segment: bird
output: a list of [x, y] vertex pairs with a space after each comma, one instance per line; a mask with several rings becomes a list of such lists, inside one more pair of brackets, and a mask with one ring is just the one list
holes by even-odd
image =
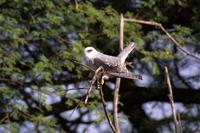
[[86, 47], [84, 50], [84, 64], [88, 66], [94, 71], [96, 71], [99, 67], [103, 67], [105, 74], [106, 76], [107, 74], [108, 78], [110, 77], [118, 77], [130, 79], [138, 79], [142, 80], [142, 76], [141, 75], [137, 75], [133, 73], [127, 69], [125, 61], [128, 56], [135, 47], [135, 43], [133, 42], [132, 42], [125, 48], [120, 52], [118, 56], [113, 56], [104, 54], [98, 51], [93, 47]]

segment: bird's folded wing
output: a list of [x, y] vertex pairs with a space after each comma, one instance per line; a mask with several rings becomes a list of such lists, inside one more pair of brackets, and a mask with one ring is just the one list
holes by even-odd
[[138, 79], [142, 80], [142, 76], [140, 75], [129, 72], [130, 73], [119, 72], [121, 73], [111, 73], [109, 72], [110, 75], [123, 78], [132, 79]]

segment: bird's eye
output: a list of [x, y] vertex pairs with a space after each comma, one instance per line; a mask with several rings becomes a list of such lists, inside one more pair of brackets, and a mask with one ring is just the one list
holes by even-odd
[[89, 53], [93, 50], [90, 49], [86, 51], [88, 52]]

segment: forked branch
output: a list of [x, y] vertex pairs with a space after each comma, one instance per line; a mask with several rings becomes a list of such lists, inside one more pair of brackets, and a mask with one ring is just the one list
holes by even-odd
[[124, 18], [124, 21], [129, 22], [139, 23], [142, 24], [155, 26], [160, 28], [168, 37], [178, 49], [180, 49], [184, 54], [192, 57], [200, 61], [200, 56], [195, 55], [183, 48], [167, 31], [163, 26], [162, 24], [156, 22], [148, 21], [140, 20], [132, 18], [131, 19], [127, 18]]
[[106, 108], [106, 103], [104, 99], [102, 88], [102, 87], [104, 83], [104, 71], [103, 67], [100, 66], [95, 72], [95, 73], [90, 83], [89, 88], [87, 92], [87, 94], [85, 100], [85, 104], [87, 104], [88, 99], [91, 92], [92, 88], [96, 81], [97, 89], [99, 90], [101, 98], [101, 102], [103, 106], [104, 112], [110, 127], [111, 127], [111, 128], [113, 132], [114, 133], [116, 133], [116, 130], [113, 124], [112, 123], [111, 119], [109, 118], [109, 114]]

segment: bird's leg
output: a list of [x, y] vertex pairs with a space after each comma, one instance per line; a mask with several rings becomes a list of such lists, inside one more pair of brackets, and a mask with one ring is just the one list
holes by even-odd
[[108, 80], [109, 78], [109, 76], [107, 75], [103, 75], [101, 79], [101, 84], [103, 85], [105, 80]]
[[101, 88], [104, 83], [104, 72], [105, 74], [103, 67], [102, 68], [100, 65], [99, 70], [97, 74], [97, 89]]

